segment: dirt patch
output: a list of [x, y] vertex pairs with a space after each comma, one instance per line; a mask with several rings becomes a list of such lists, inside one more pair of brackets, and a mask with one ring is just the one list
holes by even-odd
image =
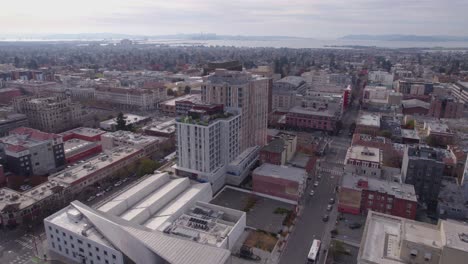
[[274, 248], [278, 240], [276, 237], [269, 233], [261, 231], [252, 231], [247, 238], [244, 243], [246, 245], [250, 247], [253, 247], [261, 249], [265, 251], [271, 252]]

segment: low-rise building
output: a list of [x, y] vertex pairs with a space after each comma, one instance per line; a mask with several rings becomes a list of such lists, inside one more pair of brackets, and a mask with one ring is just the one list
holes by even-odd
[[297, 106], [292, 108], [287, 112], [286, 117], [286, 126], [293, 128], [323, 130], [323, 131], [332, 132], [336, 129], [337, 123], [341, 117], [337, 113], [328, 109], [323, 110], [319, 110], [308, 108], [304, 108], [300, 106]]
[[254, 170], [252, 174], [253, 190], [256, 192], [262, 193], [298, 202], [303, 194], [306, 187], [307, 174], [305, 170], [303, 169], [292, 167], [275, 165], [266, 163]]
[[65, 159], [68, 164], [73, 163], [89, 158], [98, 154], [102, 152], [102, 146], [100, 142], [89, 141], [77, 138], [73, 138], [66, 141], [64, 141], [64, 147]]
[[43, 175], [56, 171], [64, 167], [66, 161], [65, 160], [64, 146], [62, 137], [56, 134], [42, 132], [34, 129], [24, 127], [20, 127], [10, 131], [10, 135], [2, 138], [0, 138], [0, 142], [4, 145], [5, 164], [7, 169], [16, 175], [20, 176]]
[[424, 127], [425, 137], [430, 137], [431, 141], [432, 140], [431, 144], [442, 146], [446, 146], [451, 144], [454, 142], [455, 136], [455, 135], [449, 128], [446, 124], [436, 121], [426, 121], [428, 122], [424, 122]]
[[[143, 116], [131, 114], [124, 114], [124, 118], [126, 122], [126, 125], [131, 125], [135, 127], [141, 126], [149, 122], [152, 119], [148, 116]], [[108, 131], [116, 131], [117, 121], [116, 117], [108, 120], [100, 122], [100, 128], [105, 130]]]
[[72, 193], [78, 193], [88, 186], [101, 181], [111, 176], [116, 174], [116, 172], [123, 168], [134, 164], [144, 156], [144, 151], [138, 148], [124, 147], [117, 147], [110, 151], [106, 151], [100, 155], [88, 160], [84, 163], [80, 163], [73, 166], [48, 177], [49, 181], [53, 180], [58, 183], [65, 186], [70, 189]]
[[187, 115], [188, 111], [195, 105], [201, 103], [201, 94], [190, 94], [178, 97], [159, 103], [159, 110], [166, 115], [173, 116], [178, 116]]
[[420, 222], [386, 214], [370, 211], [367, 216], [366, 224], [362, 238], [357, 260], [357, 264], [402, 264], [419, 263], [442, 264], [465, 264], [468, 257], [468, 225], [461, 222], [441, 220], [435, 225]]
[[159, 137], [142, 135], [128, 131], [117, 131], [107, 133], [101, 136], [102, 147], [107, 150], [117, 147], [127, 146], [139, 148], [143, 150], [145, 156], [150, 157], [159, 150], [161, 144], [167, 141], [168, 139]]
[[9, 105], [15, 97], [18, 97], [22, 95], [21, 91], [19, 89], [15, 88], [4, 88], [0, 89], [0, 105]]
[[382, 174], [382, 151], [377, 148], [361, 146], [357, 145], [352, 145], [354, 146], [349, 147], [346, 155], [344, 163], [345, 163], [344, 171], [351, 174], [376, 178], [380, 178]]
[[339, 212], [355, 214], [367, 214], [369, 210], [385, 213], [410, 219], [416, 219], [417, 199], [413, 185], [399, 183], [378, 179], [352, 175], [344, 175], [338, 196], [339, 197], [338, 208]]
[[382, 85], [388, 88], [391, 88], [393, 85], [394, 77], [394, 73], [390, 73], [385, 71], [377, 70], [379, 71], [370, 71], [368, 74], [368, 78], [371, 83], [375, 85]]
[[164, 119], [162, 120], [154, 120], [150, 123], [147, 126], [143, 127], [143, 130], [146, 135], [162, 137], [173, 139], [175, 138], [176, 128], [176, 120], [174, 119]]
[[60, 134], [63, 138], [64, 142], [65, 141], [72, 139], [80, 139], [82, 140], [94, 142], [101, 141], [101, 136], [108, 132], [98, 129], [91, 128], [85, 127], [80, 127], [62, 133]]
[[373, 113], [360, 112], [358, 117], [356, 121], [356, 124], [355, 133], [368, 134], [373, 136], [377, 135], [380, 130], [381, 124], [380, 115]]
[[4, 114], [0, 114], [0, 137], [7, 136], [10, 131], [15, 129], [19, 127], [27, 127], [29, 124], [27, 116], [23, 114], [11, 113], [8, 113]]
[[95, 89], [95, 99], [101, 101], [107, 102], [117, 106], [122, 107], [128, 109], [132, 109], [145, 111], [157, 109], [158, 103], [167, 99], [167, 93], [165, 87], [157, 87], [148, 89], [136, 88], [126, 88], [122, 87], [116, 88], [117, 87], [108, 88], [100, 87]]
[[261, 149], [259, 159], [261, 163], [268, 163], [278, 165], [284, 165], [292, 159], [296, 151], [297, 143], [297, 136], [290, 134], [281, 132], [276, 135], [274, 139]]
[[411, 99], [407, 100], [403, 100], [402, 103], [402, 113], [406, 115], [421, 115], [426, 116], [429, 112], [430, 106], [431, 104], [427, 102], [417, 99]]
[[231, 250], [242, 233], [246, 224], [246, 214], [242, 212], [206, 203], [212, 198], [212, 193], [209, 183], [198, 183], [192, 184], [188, 178], [171, 179], [167, 173], [157, 173], [146, 178], [131, 188], [102, 205], [96, 210], [77, 202], [48, 217], [44, 221], [49, 250], [72, 261], [91, 263], [125, 263], [129, 260], [135, 263], [168, 263], [184, 264], [189, 262], [197, 264], [224, 263], [229, 259]]

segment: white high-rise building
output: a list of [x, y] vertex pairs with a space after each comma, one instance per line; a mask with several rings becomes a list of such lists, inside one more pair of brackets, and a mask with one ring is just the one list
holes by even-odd
[[177, 174], [181, 176], [185, 176], [202, 181], [210, 182], [215, 190], [221, 188], [225, 182], [225, 168], [227, 164], [235, 159], [240, 153], [240, 133], [241, 115], [235, 112], [225, 112], [221, 111], [213, 115], [203, 115], [198, 117], [191, 115], [178, 119], [176, 124], [177, 138], [177, 151], [178, 155]]

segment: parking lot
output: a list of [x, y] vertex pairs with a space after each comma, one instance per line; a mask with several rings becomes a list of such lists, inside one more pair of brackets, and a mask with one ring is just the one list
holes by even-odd
[[276, 233], [280, 232], [287, 214], [283, 213], [286, 210], [294, 210], [295, 206], [291, 204], [240, 191], [227, 187], [210, 202], [214, 204], [242, 211], [246, 211], [247, 215], [247, 226], [257, 229], [272, 233]]
[[[339, 233], [334, 238], [357, 244], [360, 244], [363, 232], [366, 219], [366, 216], [361, 215], [343, 214], [341, 215], [345, 218], [338, 221], [336, 229]], [[354, 228], [350, 228], [350, 225], [354, 225]], [[359, 227], [355, 224], [360, 224], [361, 226]]]

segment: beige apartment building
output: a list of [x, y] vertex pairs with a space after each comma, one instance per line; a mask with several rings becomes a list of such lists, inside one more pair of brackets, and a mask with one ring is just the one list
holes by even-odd
[[46, 132], [53, 133], [62, 132], [78, 126], [81, 124], [84, 112], [81, 104], [72, 102], [71, 99], [65, 96], [43, 97], [35, 97], [23, 96], [15, 98], [13, 104], [15, 111], [27, 115], [30, 127]]
[[262, 146], [266, 145], [267, 133], [267, 120], [268, 114], [269, 92], [271, 89], [271, 82], [270, 78], [261, 77], [247, 72], [230, 71], [218, 68], [215, 72], [205, 77], [202, 87], [202, 102], [210, 104], [223, 104], [227, 109], [232, 108], [238, 108], [241, 112], [240, 150], [241, 152], [249, 147], [257, 145]]

